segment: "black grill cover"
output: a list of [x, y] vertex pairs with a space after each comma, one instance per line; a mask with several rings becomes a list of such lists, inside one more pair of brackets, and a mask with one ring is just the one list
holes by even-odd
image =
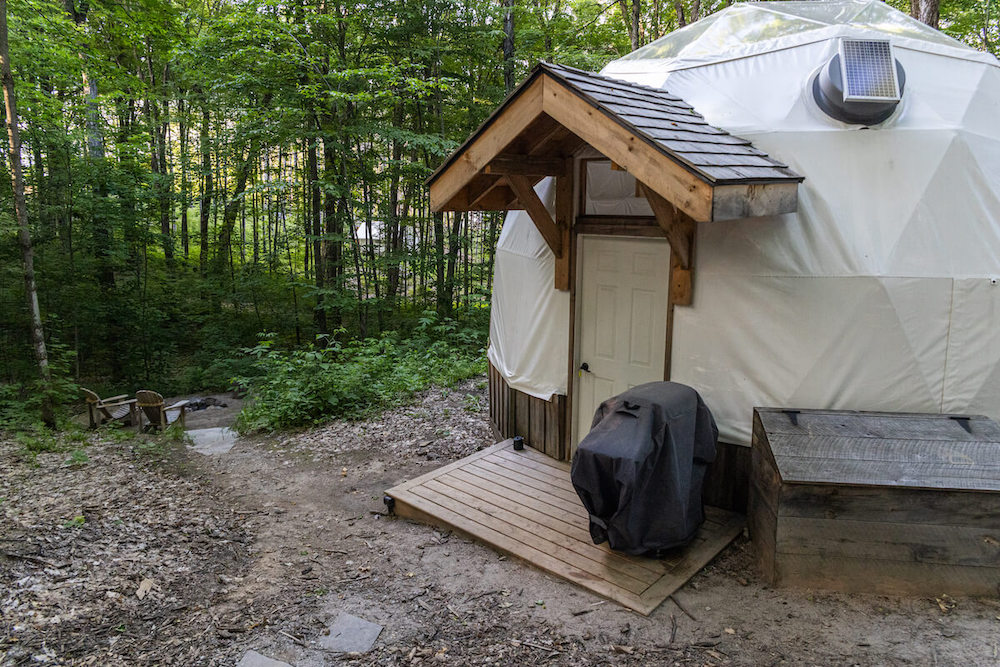
[[669, 382], [655, 382], [638, 386], [603, 402], [596, 411], [590, 432], [581, 442], [573, 459], [571, 474], [573, 485], [590, 515], [590, 533], [596, 545], [608, 540], [610, 548], [634, 555], [650, 554], [683, 545], [691, 540], [703, 521], [702, 484], [707, 467], [715, 458], [718, 430], [709, 410], [695, 390], [685, 385]]

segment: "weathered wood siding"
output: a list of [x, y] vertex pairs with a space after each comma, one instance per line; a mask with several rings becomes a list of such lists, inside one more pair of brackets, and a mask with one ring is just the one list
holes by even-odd
[[750, 501], [748, 522], [760, 569], [771, 584], [888, 594], [958, 594], [995, 596], [1000, 588], [1000, 430], [992, 421], [982, 417], [956, 418], [945, 415], [899, 415], [895, 414], [755, 410]]
[[751, 448], [741, 445], [719, 442], [715, 460], [708, 469], [703, 485], [703, 500], [708, 505], [742, 513], [747, 513], [751, 460]]
[[542, 400], [509, 387], [499, 372], [490, 363], [489, 368], [489, 398], [491, 422], [499, 438], [504, 439], [521, 435], [530, 446], [558, 460], [569, 460], [568, 431], [569, 421], [567, 396], [556, 395], [549, 401]]

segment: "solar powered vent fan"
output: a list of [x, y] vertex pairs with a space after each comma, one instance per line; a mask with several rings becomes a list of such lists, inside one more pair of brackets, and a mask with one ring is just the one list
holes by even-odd
[[901, 99], [905, 83], [905, 73], [901, 65], [894, 57], [892, 45], [888, 40], [867, 40], [842, 38], [839, 45], [839, 51], [822, 69], [813, 82], [813, 94], [817, 103], [824, 112], [835, 119], [851, 124], [872, 125], [882, 122], [891, 116]]

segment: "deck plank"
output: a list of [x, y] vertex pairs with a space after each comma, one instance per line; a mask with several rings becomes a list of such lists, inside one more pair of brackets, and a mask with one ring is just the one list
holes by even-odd
[[521, 506], [533, 507], [544, 513], [561, 521], [584, 533], [589, 531], [588, 517], [577, 512], [566, 501], [525, 486], [518, 487], [517, 483], [470, 467], [453, 471], [443, 478], [467, 483], [478, 489], [508, 499]]
[[592, 561], [599, 567], [594, 571], [595, 575], [612, 581], [624, 575], [642, 584], [633, 592], [640, 593], [661, 576], [626, 559], [615, 559], [611, 551], [604, 551], [580, 540], [571, 538], [562, 533], [548, 528], [544, 523], [531, 520], [525, 507], [516, 512], [494, 505], [486, 500], [445, 485], [439, 480], [431, 480], [421, 487], [437, 492], [440, 496], [450, 498], [475, 511], [475, 515], [465, 515], [480, 523], [505, 532], [519, 540], [534, 544], [544, 542], [556, 547], [550, 553], [567, 562], [583, 569], [588, 569], [589, 564], [580, 564], [577, 555]]
[[570, 501], [537, 488], [528, 484], [523, 483], [514, 478], [498, 474], [493, 471], [488, 470], [473, 463], [456, 472], [472, 475], [492, 482], [499, 486], [523, 495], [523, 502], [533, 501], [533, 503], [544, 504], [570, 514], [576, 514], [579, 501]]
[[[568, 473], [571, 468], [570, 462], [556, 460], [530, 447], [526, 447], [523, 451], [516, 452], [517, 455], [545, 465], [558, 471]], [[502, 448], [494, 451], [500, 453], [508, 451], [513, 454], [514, 450], [507, 450]]]
[[576, 493], [567, 471], [553, 467], [524, 454], [525, 450], [519, 452], [512, 450], [494, 452], [485, 459], [504, 465], [512, 465], [519, 469], [527, 468], [545, 477], [558, 487]]
[[515, 451], [493, 453], [479, 461], [488, 462], [506, 469], [515, 471], [520, 474], [525, 474], [536, 480], [565, 492], [574, 498], [577, 498], [577, 494], [568, 476], [544, 465], [537, 463], [526, 457], [520, 456]]
[[593, 559], [609, 563], [609, 566], [627, 573], [634, 572], [634, 576], [641, 579], [650, 573], [660, 576], [668, 569], [660, 560], [650, 559], [635, 559], [610, 549], [606, 543], [595, 545], [588, 531], [563, 520], [517, 501], [493, 493], [487, 489], [466, 484], [456, 476], [461, 473], [457, 471], [438, 479], [428, 481], [427, 485], [440, 485], [442, 492], [461, 492], [471, 497], [476, 502], [483, 501], [494, 507], [511, 513], [514, 523], [523, 524], [525, 519], [530, 523], [539, 524], [549, 531], [558, 534], [558, 539], [572, 548], [579, 549]]
[[553, 485], [545, 475], [526, 467], [519, 467], [516, 463], [499, 461], [492, 457], [485, 457], [470, 464], [476, 468], [484, 469], [500, 476], [517, 481], [521, 481], [526, 485], [564, 500], [574, 505], [580, 502], [578, 496], [574, 491], [557, 485]]
[[637, 558], [610, 550], [606, 544], [594, 545], [589, 534], [589, 517], [572, 488], [569, 464], [552, 459], [530, 447], [515, 452], [508, 440], [385, 491], [395, 502], [395, 510], [399, 516], [450, 528], [647, 616], [731, 542], [743, 528], [742, 516], [707, 506], [706, 521], [691, 544], [660, 559]]
[[501, 533], [510, 539], [528, 547], [548, 554], [562, 563], [564, 569], [578, 571], [590, 580], [600, 580], [638, 595], [647, 589], [652, 582], [640, 580], [630, 576], [618, 573], [576, 552], [565, 548], [525, 528], [511, 524], [492, 520], [490, 516], [452, 496], [439, 493], [424, 484], [411, 489], [411, 493], [449, 510], [483, 529]]
[[431, 481], [438, 482], [489, 501], [493, 505], [516, 511], [524, 510], [535, 520], [542, 522], [550, 529], [576, 539], [581, 540], [589, 538], [586, 517], [554, 510], [551, 506], [542, 508], [532, 505], [525, 505], [523, 495], [508, 490], [482, 478], [470, 477], [463, 471], [459, 470]]

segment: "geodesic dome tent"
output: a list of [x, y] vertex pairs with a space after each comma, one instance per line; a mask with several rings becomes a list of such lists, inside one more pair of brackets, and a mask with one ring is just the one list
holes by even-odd
[[[669, 379], [696, 387], [716, 416], [723, 441], [749, 444], [753, 406], [928, 412], [982, 413], [1000, 419], [1000, 122], [1000, 65], [995, 58], [962, 44], [878, 2], [768, 2], [734, 5], [610, 63], [601, 74], [671, 92], [693, 106], [709, 123], [744, 139], [805, 177], [794, 213], [696, 225], [697, 274], [692, 303], [673, 310]], [[497, 256], [489, 361], [512, 388], [543, 400], [570, 392], [569, 360], [579, 353], [569, 348], [569, 295], [529, 276], [551, 274], [552, 254], [525, 211], [508, 214]], [[843, 122], [823, 111], [813, 83], [838, 53], [842, 39], [887, 40], [906, 78], [901, 100], [886, 120], [875, 123]], [[596, 170], [578, 213], [649, 215], [648, 204], [635, 193], [625, 173]], [[544, 181], [535, 188], [543, 198], [551, 195], [551, 183]]]

